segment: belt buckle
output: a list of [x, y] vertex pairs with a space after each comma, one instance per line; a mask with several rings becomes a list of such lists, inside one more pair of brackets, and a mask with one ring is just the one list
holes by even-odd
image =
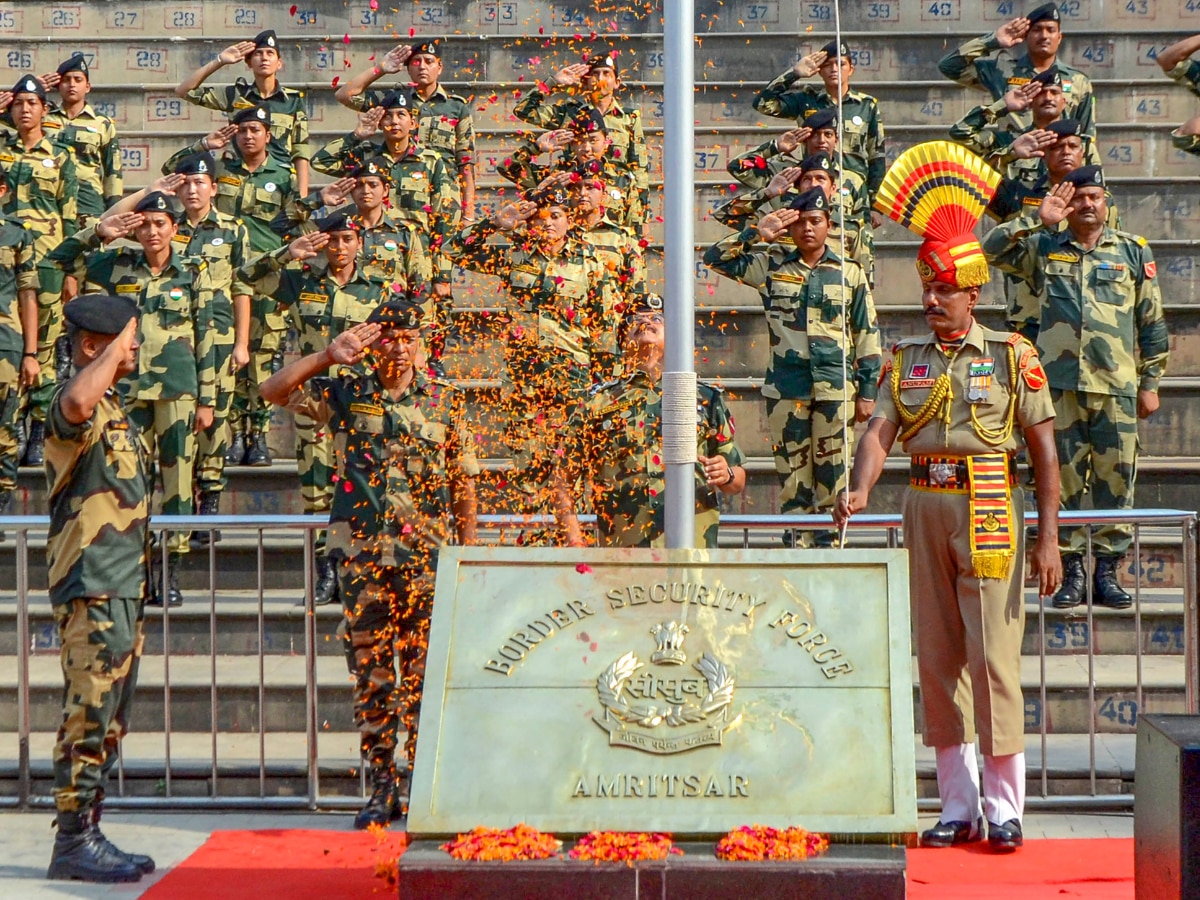
[[930, 482], [935, 485], [941, 487], [945, 487], [950, 481], [956, 477], [957, 466], [953, 463], [931, 463], [928, 467], [928, 473]]

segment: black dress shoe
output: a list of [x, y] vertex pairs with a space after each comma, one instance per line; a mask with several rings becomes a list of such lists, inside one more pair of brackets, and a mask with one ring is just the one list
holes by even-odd
[[963, 821], [939, 822], [933, 827], [921, 833], [920, 844], [925, 847], [944, 848], [960, 844], [978, 841], [982, 839], [982, 818], [974, 823]]
[[1018, 819], [1014, 818], [999, 826], [988, 822], [988, 841], [992, 851], [1005, 853], [1014, 851], [1023, 845], [1023, 838], [1021, 824]]

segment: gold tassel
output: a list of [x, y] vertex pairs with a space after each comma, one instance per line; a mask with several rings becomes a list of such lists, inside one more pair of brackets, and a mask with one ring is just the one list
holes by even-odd
[[985, 258], [981, 258], [976, 260], [956, 265], [956, 283], [959, 288], [965, 288], [984, 285], [990, 282], [990, 270]]
[[984, 552], [975, 552], [971, 555], [973, 570], [976, 577], [1003, 580], [1008, 578], [1011, 570], [1014, 554], [1007, 551], [988, 551]]

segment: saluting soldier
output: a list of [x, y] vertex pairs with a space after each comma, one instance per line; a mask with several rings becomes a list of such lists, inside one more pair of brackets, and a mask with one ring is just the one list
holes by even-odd
[[[308, 117], [304, 92], [288, 88], [280, 84], [277, 75], [285, 66], [278, 48], [277, 34], [272, 30], [264, 30], [249, 41], [242, 41], [223, 49], [218, 56], [189, 75], [175, 90], [176, 96], [203, 107], [233, 115], [261, 107], [271, 114], [265, 122], [270, 130], [270, 148], [272, 156], [294, 173], [298, 192], [302, 195], [308, 193], [310, 148]], [[203, 87], [204, 82], [219, 69], [243, 61], [254, 76], [252, 84], [239, 77], [234, 84], [220, 88]]]
[[[0, 167], [6, 171], [9, 190], [4, 199], [4, 212], [11, 217], [19, 218], [32, 234], [35, 261], [39, 262], [63, 240], [77, 232], [78, 218], [76, 166], [70, 151], [52, 142], [44, 129], [47, 107], [46, 89], [38, 78], [28, 74], [22, 76], [10, 92], [11, 102], [7, 104], [15, 129], [0, 136]], [[64, 288], [72, 294], [75, 285], [65, 282], [59, 273], [51, 271], [41, 278], [38, 292], [37, 383], [28, 390], [25, 401], [28, 417], [24, 464], [34, 466], [43, 462], [44, 420], [57, 375], [56, 343], [62, 332], [62, 313]], [[0, 112], [4, 105], [0, 97]]]
[[[301, 353], [312, 354], [322, 351], [334, 337], [353, 326], [367, 321], [371, 313], [390, 296], [410, 294], [418, 301], [423, 298], [423, 284], [403, 286], [371, 277], [359, 263], [361, 244], [359, 224], [340, 211], [316, 222], [317, 231], [300, 237], [278, 251], [258, 258], [237, 274], [288, 313], [298, 333]], [[323, 423], [299, 413], [295, 414], [298, 471], [305, 514], [328, 514], [334, 497], [334, 451], [332, 434]], [[337, 581], [334, 563], [325, 551], [325, 533], [317, 534], [315, 604], [329, 604], [336, 599]]]
[[151, 857], [119, 851], [100, 831], [99, 824], [107, 784], [128, 726], [143, 646], [143, 606], [147, 591], [148, 524], [152, 466], [138, 433], [138, 426], [124, 408], [118, 383], [138, 371], [138, 307], [129, 297], [83, 295], [69, 303], [65, 312], [77, 374], [55, 392], [49, 409], [45, 467], [49, 493], [50, 525], [47, 541], [50, 598], [60, 641], [64, 688], [62, 717], [53, 754], [54, 790], [57, 831], [47, 878], [96, 882], [134, 882], [156, 868]]
[[[665, 546], [665, 467], [662, 457], [662, 377], [665, 328], [660, 296], [648, 293], [632, 300], [624, 313], [621, 337], [624, 377], [595, 386], [573, 414], [564, 433], [564, 451], [555, 477], [556, 511], [570, 546], [584, 546], [571, 488], [580, 472], [591, 486], [600, 546], [631, 547]], [[735, 424], [719, 387], [700, 382], [697, 386], [697, 437], [695, 546], [716, 548], [719, 522], [719, 496], [741, 493], [746, 483], [743, 457], [734, 440]]]
[[595, 108], [603, 115], [604, 131], [610, 142], [604, 151], [611, 160], [628, 168], [633, 175], [637, 206], [647, 224], [651, 213], [649, 185], [649, 158], [640, 109], [623, 106], [615, 96], [621, 84], [616, 50], [603, 54], [585, 56], [580, 63], [567, 66], [556, 73], [553, 87], [549, 90], [539, 81], [514, 108], [513, 113], [516, 118], [551, 131], [565, 128], [579, 116], [580, 109]]
[[[756, 97], [752, 105], [758, 112], [772, 117], [796, 119], [799, 124], [815, 112], [827, 108], [837, 109], [840, 101], [842, 112], [843, 151], [847, 167], [865, 179], [869, 206], [873, 204], [886, 168], [885, 135], [877, 98], [849, 87], [855, 68], [848, 46], [835, 40], [828, 43], [818, 51], [800, 59], [795, 66], [772, 81]], [[799, 79], [819, 75], [823, 86], [798, 85]]]
[[[279, 249], [283, 239], [271, 227], [281, 212], [301, 195], [292, 169], [267, 152], [274, 115], [263, 106], [236, 110], [230, 118], [230, 124], [203, 137], [200, 141], [174, 155], [162, 168], [168, 174], [181, 159], [193, 153], [220, 152], [216, 160], [216, 194], [213, 203], [220, 212], [241, 219], [248, 231], [252, 253], [258, 255]], [[231, 415], [231, 433], [226, 462], [233, 465], [269, 466], [271, 460], [267, 441], [272, 408], [261, 400], [258, 387], [282, 362], [282, 347], [287, 325], [270, 297], [257, 295], [252, 299], [249, 337], [250, 363], [238, 372]]]
[[[1189, 90], [1193, 95], [1200, 96], [1200, 62], [1190, 58], [1200, 47], [1200, 35], [1194, 35], [1183, 39], [1161, 50], [1155, 57], [1159, 65], [1171, 79]], [[1186, 120], [1179, 128], [1172, 132], [1172, 144], [1175, 148], [1192, 155], [1200, 155], [1200, 114]]]
[[[944, 847], [984, 839], [984, 819], [991, 850], [1009, 853], [1021, 845], [1025, 788], [1024, 709], [1020, 672], [1024, 617], [1024, 497], [1016, 477], [1015, 455], [1024, 442], [1035, 472], [1039, 529], [1031, 564], [1041, 595], [1053, 594], [1062, 576], [1056, 548], [1059, 486], [1053, 435], [1053, 407], [1036, 349], [1019, 335], [985, 329], [972, 317], [981, 286], [989, 280], [988, 266], [973, 232], [959, 232], [963, 219], [976, 222], [998, 178], [979, 159], [963, 166], [948, 152], [935, 174], [950, 190], [936, 187], [905, 154], [893, 165], [880, 192], [880, 208], [924, 239], [917, 258], [925, 317], [931, 334], [898, 342], [883, 372], [878, 404], [856, 454], [849, 492], [839, 495], [834, 521], [839, 525], [864, 508], [896, 438], [911, 458], [910, 486], [904, 500], [904, 543], [910, 550], [910, 580], [925, 744], [936, 749], [937, 777], [942, 810], [939, 822], [920, 836], [923, 846]], [[984, 758], [981, 811], [976, 735]], [[982, 198], [967, 206], [948, 198], [969, 196], [968, 187]], [[945, 142], [921, 145], [936, 152], [958, 149]]]
[[618, 223], [610, 213], [610, 203], [619, 206], [621, 192], [610, 189], [603, 175], [584, 171], [556, 176], [567, 180], [575, 211], [575, 226], [580, 236], [592, 249], [609, 274], [616, 303], [628, 311], [632, 300], [646, 292], [647, 276], [642, 243], [634, 229]]
[[[848, 448], [842, 436], [849, 417], [864, 423], [873, 411], [881, 359], [879, 332], [872, 296], [862, 268], [852, 260], [843, 260], [828, 246], [829, 200], [824, 191], [815, 187], [795, 197], [787, 208], [767, 215], [757, 225], [726, 237], [706, 251], [703, 262], [716, 273], [758, 289], [765, 309], [770, 343], [770, 357], [763, 388], [777, 471], [782, 484], [780, 503], [782, 513], [812, 513], [832, 510], [838, 491], [845, 489]], [[834, 546], [837, 535], [825, 531], [815, 536], [817, 546]], [[753, 249], [759, 239], [771, 245], [764, 252]], [[806, 547], [815, 541], [807, 532], [800, 537]], [[785, 235], [791, 238], [791, 247], [778, 243]]]
[[[938, 63], [939, 71], [951, 81], [989, 93], [994, 101], [1001, 101], [1007, 92], [1027, 84], [1038, 74], [1055, 66], [1062, 73], [1062, 88], [1067, 100], [1064, 116], [1080, 120], [1088, 137], [1095, 138], [1095, 100], [1090, 81], [1084, 73], [1061, 60], [1058, 54], [1062, 41], [1061, 16], [1058, 2], [1047, 2], [1036, 7], [1024, 16], [1014, 18], [997, 28], [995, 32], [967, 42], [945, 56]], [[1031, 124], [1031, 114], [1020, 110], [1009, 110], [1009, 119], [1017, 130], [1027, 130]], [[1022, 44], [1024, 52], [1009, 53]]]
[[[213, 325], [214, 283], [207, 261], [182, 254], [173, 245], [178, 226], [176, 213], [167, 195], [155, 190], [138, 202], [132, 212], [112, 216], [66, 241], [43, 261], [42, 270], [55, 266], [74, 272], [83, 256], [82, 276], [89, 290], [105, 292], [130, 299], [141, 309], [138, 368], [122, 382], [130, 418], [134, 421], [151, 457], [157, 461], [163, 488], [162, 508], [165, 515], [191, 515], [193, 511], [193, 477], [197, 435], [212, 426], [217, 390]], [[188, 551], [189, 533], [173, 532], [168, 540], [167, 603], [174, 607], [183, 603], [178, 581], [180, 561]], [[132, 235], [138, 248], [101, 249], [102, 243]], [[152, 592], [150, 603], [164, 603], [162, 593]]]
[[[1101, 168], [1087, 165], [1067, 175], [1042, 201], [1036, 216], [1024, 216], [994, 229], [983, 244], [991, 264], [1024, 280], [1041, 304], [1037, 348], [1043, 358], [1055, 411], [1055, 429], [1065, 509], [1081, 509], [1088, 493], [1095, 509], [1133, 509], [1138, 452], [1138, 419], [1150, 417], [1159, 407], [1158, 388], [1168, 363], [1169, 340], [1153, 254], [1144, 237], [1108, 228], [1105, 180]], [[1132, 528], [1126, 525], [1104, 525], [1091, 527], [1095, 562], [1092, 602], [1117, 609], [1128, 608], [1133, 599], [1118, 583], [1119, 563], [1131, 544]], [[1087, 547], [1087, 526], [1067, 530], [1061, 542], [1065, 582], [1052, 601], [1057, 608], [1077, 607], [1088, 595], [1083, 555]]]
[[367, 110], [382, 101], [383, 93], [366, 89], [384, 74], [396, 74], [405, 68], [413, 84], [412, 109], [417, 121], [417, 143], [421, 148], [437, 153], [455, 179], [464, 224], [474, 222], [476, 140], [468, 99], [447, 92], [440, 82], [443, 66], [440, 40], [430, 39], [411, 45], [400, 45], [387, 52], [380, 62], [341, 85], [334, 94], [340, 103], [357, 111]]
[[[285, 367], [263, 386], [268, 398], [327, 426], [335, 435], [339, 483], [331, 513], [329, 550], [339, 558], [340, 593], [346, 617], [342, 631], [349, 670], [354, 680], [354, 713], [373, 786], [372, 795], [355, 819], [355, 828], [387, 823], [405, 812], [397, 792], [395, 749], [399, 725], [407, 732], [405, 747], [408, 772], [412, 770], [439, 549], [451, 543], [472, 544], [476, 539], [475, 481], [479, 468], [460, 393], [447, 382], [429, 377], [419, 364], [422, 312], [419, 305], [400, 300], [381, 305], [366, 322], [343, 332], [325, 348]], [[373, 371], [361, 372], [370, 352]], [[343, 374], [325, 375], [334, 366]]]
[[[0, 517], [9, 514], [16, 485], [20, 452], [19, 418], [22, 394], [37, 382], [37, 299], [38, 279], [33, 247], [34, 237], [18, 219], [0, 213]], [[0, 166], [0, 208], [9, 190]]]

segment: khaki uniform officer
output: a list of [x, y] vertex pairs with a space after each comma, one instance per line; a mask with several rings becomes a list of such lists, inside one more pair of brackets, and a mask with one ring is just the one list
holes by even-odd
[[[896, 437], [912, 458], [909, 490], [904, 501], [904, 538], [910, 553], [910, 592], [915, 628], [925, 745], [935, 747], [942, 814], [938, 824], [921, 835], [925, 846], [945, 847], [982, 838], [980, 791], [975, 753], [976, 734], [984, 757], [983, 796], [989, 843], [994, 851], [1010, 851], [1021, 845], [1025, 779], [1020, 658], [1024, 624], [1023, 494], [1017, 484], [1014, 455], [1024, 441], [1035, 469], [1040, 527], [1032, 564], [1042, 595], [1053, 592], [1062, 573], [1057, 555], [1058, 472], [1053, 439], [1053, 407], [1036, 350], [1022, 336], [982, 328], [972, 316], [981, 285], [990, 278], [980, 245], [970, 232], [954, 233], [969, 216], [977, 219], [1000, 177], [974, 156], [959, 169], [952, 155], [938, 173], [922, 176], [910, 150], [890, 170], [880, 191], [880, 207], [902, 224], [917, 222], [924, 239], [916, 264], [923, 283], [922, 301], [931, 335], [899, 342], [882, 375], [879, 402], [856, 456], [850, 491], [840, 496], [834, 519], [840, 524], [866, 504]], [[985, 189], [972, 207], [958, 205], [957, 215], [941, 214], [954, 191], [940, 191], [928, 181], [949, 176]], [[917, 148], [958, 149], [937, 141]]]

